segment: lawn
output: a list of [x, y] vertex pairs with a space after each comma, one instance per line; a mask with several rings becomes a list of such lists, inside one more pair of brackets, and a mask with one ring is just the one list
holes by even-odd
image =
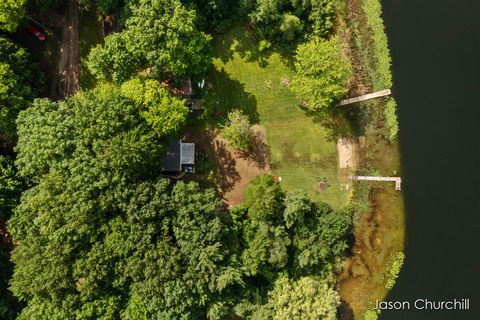
[[[337, 166], [336, 142], [328, 139], [326, 130], [306, 115], [299, 106], [299, 101], [288, 88], [288, 81], [294, 75], [288, 59], [275, 52], [261, 53], [256, 49], [254, 40], [244, 27], [236, 27], [228, 33], [218, 37], [214, 45], [214, 68], [209, 75], [209, 82], [212, 92], [207, 94], [206, 103], [213, 107], [214, 116], [221, 121], [228, 110], [239, 108], [249, 115], [253, 123], [259, 123], [266, 131], [267, 141], [270, 148], [272, 173], [282, 177], [282, 186], [287, 190], [302, 188], [306, 190], [318, 201], [324, 201], [337, 208], [347, 204], [350, 194], [341, 188]], [[317, 178], [327, 178], [329, 187], [320, 191], [317, 187]]]

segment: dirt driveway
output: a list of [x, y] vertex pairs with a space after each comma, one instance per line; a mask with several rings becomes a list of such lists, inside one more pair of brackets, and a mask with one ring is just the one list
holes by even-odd
[[78, 4], [76, 0], [67, 0], [67, 7], [63, 18], [62, 29], [62, 40], [60, 50], [60, 56], [58, 64], [59, 68], [58, 94], [62, 97], [67, 97], [79, 90], [79, 71], [80, 66], [79, 53], [79, 48], [78, 44], [79, 40], [79, 19]]

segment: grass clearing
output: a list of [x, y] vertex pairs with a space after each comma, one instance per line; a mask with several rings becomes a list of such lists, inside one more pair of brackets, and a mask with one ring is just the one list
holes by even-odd
[[[236, 27], [226, 34], [221, 36], [214, 45], [214, 68], [208, 78], [213, 90], [205, 98], [216, 119], [223, 120], [227, 112], [235, 107], [241, 109], [248, 115], [253, 123], [259, 123], [266, 131], [267, 141], [270, 148], [270, 160], [272, 173], [282, 177], [282, 184], [285, 190], [300, 188], [306, 189], [315, 200], [324, 201], [336, 208], [346, 205], [349, 198], [349, 192], [342, 189], [337, 167], [336, 142], [328, 139], [327, 130], [315, 122], [300, 109], [298, 100], [288, 88], [287, 84], [294, 74], [288, 59], [275, 52], [266, 54], [258, 52], [254, 39], [244, 27]], [[329, 187], [320, 191], [317, 187], [317, 178], [327, 178]]]

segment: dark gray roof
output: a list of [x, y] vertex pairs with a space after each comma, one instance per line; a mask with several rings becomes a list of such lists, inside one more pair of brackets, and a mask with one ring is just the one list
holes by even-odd
[[181, 171], [181, 162], [180, 164], [181, 150], [180, 152], [181, 141], [180, 140], [176, 140], [169, 144], [167, 148], [167, 151], [161, 162], [162, 170], [162, 171], [169, 172], [177, 172]]
[[169, 144], [167, 148], [167, 151], [161, 162], [162, 171], [167, 172], [178, 172], [182, 171], [182, 165], [195, 165], [195, 143], [182, 143], [181, 140], [176, 140]]
[[181, 155], [180, 157], [181, 165], [186, 164], [194, 165], [195, 161], [195, 144], [193, 143], [181, 143]]

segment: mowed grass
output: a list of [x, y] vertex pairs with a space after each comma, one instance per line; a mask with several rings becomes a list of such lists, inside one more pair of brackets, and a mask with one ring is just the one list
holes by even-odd
[[[338, 176], [336, 142], [327, 139], [327, 131], [304, 113], [299, 106], [299, 101], [291, 92], [285, 82], [292, 78], [293, 71], [288, 62], [277, 53], [261, 54], [254, 48], [254, 41], [244, 27], [237, 27], [221, 37], [214, 44], [214, 62], [215, 70], [210, 73], [210, 80], [216, 105], [215, 112], [217, 117], [222, 119], [228, 110], [239, 108], [249, 115], [252, 121], [261, 125], [266, 129], [267, 141], [270, 148], [272, 173], [282, 177], [282, 185], [285, 190], [301, 188], [307, 190], [317, 201], [324, 201], [337, 208], [347, 204], [349, 197], [349, 192], [342, 190]], [[324, 190], [318, 190], [317, 178], [323, 179], [325, 176], [330, 186]]]

